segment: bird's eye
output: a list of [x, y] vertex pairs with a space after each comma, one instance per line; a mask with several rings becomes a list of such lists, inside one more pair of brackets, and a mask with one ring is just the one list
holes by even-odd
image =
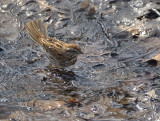
[[67, 52], [75, 54], [83, 54], [83, 52], [81, 50], [72, 48], [67, 48], [67, 50], [66, 48]]
[[67, 51], [69, 52], [76, 53], [77, 51], [77, 50], [72, 48], [68, 48]]

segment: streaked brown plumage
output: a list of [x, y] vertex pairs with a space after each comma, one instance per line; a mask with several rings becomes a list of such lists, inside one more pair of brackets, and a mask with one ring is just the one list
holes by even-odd
[[40, 20], [34, 20], [34, 21], [27, 22], [25, 27], [28, 33], [31, 37], [34, 40], [42, 47], [43, 51], [54, 66], [60, 68], [64, 68], [72, 65], [76, 63], [78, 55], [81, 54], [83, 54], [80, 47], [76, 44], [68, 44], [57, 39], [49, 37], [47, 31], [48, 23], [45, 23], [44, 26], [44, 30], [42, 27], [42, 21]]

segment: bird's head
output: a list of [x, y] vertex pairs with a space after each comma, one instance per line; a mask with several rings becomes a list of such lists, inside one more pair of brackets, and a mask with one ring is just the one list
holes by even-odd
[[83, 54], [83, 53], [79, 45], [75, 44], [67, 44], [65, 48], [66, 54], [69, 56], [78, 56], [79, 54]]

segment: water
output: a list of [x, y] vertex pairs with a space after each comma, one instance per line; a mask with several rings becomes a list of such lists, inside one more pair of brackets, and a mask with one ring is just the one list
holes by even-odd
[[[35, 120], [39, 121], [68, 120], [91, 120], [95, 121], [106, 120], [153, 120], [158, 121], [160, 118], [159, 105], [159, 89], [160, 85], [159, 72], [159, 67], [154, 67], [144, 64], [143, 61], [152, 57], [160, 53], [159, 44], [159, 17], [156, 11], [159, 11], [159, 1], [132, 0], [128, 1], [124, 0], [117, 1], [111, 0], [106, 1], [104, 0], [91, 0], [87, 9], [80, 9], [79, 7], [82, 1], [78, 0], [42, 0], [38, 1], [20, 0], [1, 0], [0, 5], [0, 79], [0, 120], [6, 120], [10, 119], [15, 120]], [[48, 30], [49, 35], [56, 38], [69, 43], [78, 43], [85, 54], [81, 55], [75, 65], [65, 70], [61, 70], [55, 69], [49, 65], [49, 61], [43, 53], [38, 45], [25, 33], [23, 28], [26, 22], [31, 20], [40, 18], [50, 23]], [[96, 11], [88, 16], [88, 11], [94, 6]]]

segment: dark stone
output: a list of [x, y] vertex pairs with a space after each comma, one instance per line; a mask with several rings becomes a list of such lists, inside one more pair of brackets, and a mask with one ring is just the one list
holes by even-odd
[[3, 51], [2, 47], [1, 49], [0, 47], [0, 52]]

